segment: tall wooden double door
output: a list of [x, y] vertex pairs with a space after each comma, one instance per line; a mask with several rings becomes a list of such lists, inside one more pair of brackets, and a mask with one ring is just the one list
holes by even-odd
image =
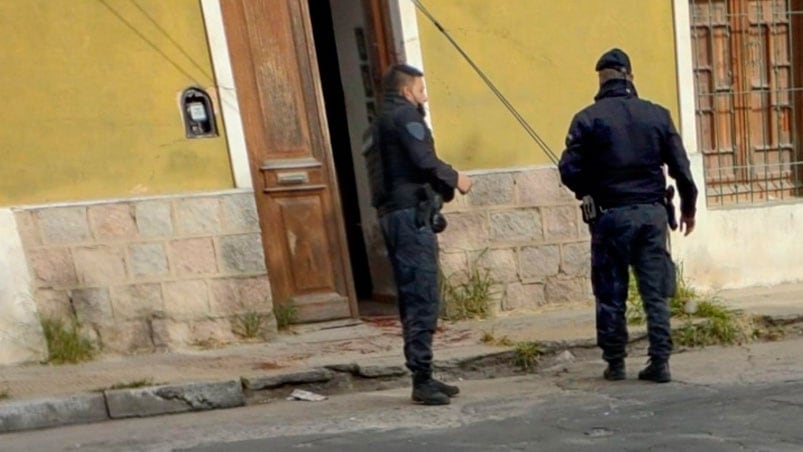
[[308, 8], [307, 0], [220, 0], [248, 151], [274, 304], [293, 302], [298, 310], [298, 320], [304, 322], [357, 316], [357, 310], [348, 251], [319, 78]]

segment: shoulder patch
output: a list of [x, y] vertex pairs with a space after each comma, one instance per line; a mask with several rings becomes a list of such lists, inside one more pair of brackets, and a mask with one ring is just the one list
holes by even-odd
[[418, 122], [409, 122], [404, 126], [408, 133], [418, 140], [423, 141], [426, 135], [425, 127], [422, 123]]

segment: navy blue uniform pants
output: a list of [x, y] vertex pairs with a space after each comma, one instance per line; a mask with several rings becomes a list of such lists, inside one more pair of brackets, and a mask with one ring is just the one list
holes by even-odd
[[392, 264], [397, 291], [398, 306], [403, 332], [406, 366], [414, 373], [422, 375], [430, 375], [432, 370], [432, 343], [437, 324], [439, 309], [438, 266], [438, 247], [436, 237], [429, 225], [417, 226], [415, 208], [394, 211], [383, 215], [380, 220], [387, 249]]
[[656, 203], [637, 205], [608, 209], [591, 225], [592, 245], [592, 284], [596, 301], [597, 342], [603, 353], [603, 359], [607, 361], [625, 358], [628, 336], [625, 313], [629, 282], [629, 266], [633, 267], [639, 291], [647, 317], [650, 357], [654, 359], [668, 359], [672, 350], [668, 297], [674, 289], [674, 268], [667, 250], [667, 215], [664, 205]]

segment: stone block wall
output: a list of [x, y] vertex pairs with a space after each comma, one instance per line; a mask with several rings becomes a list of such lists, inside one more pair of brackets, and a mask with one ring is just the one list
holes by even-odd
[[15, 210], [15, 216], [31, 274], [34, 295], [41, 317], [63, 319], [74, 315], [103, 350], [119, 353], [150, 351], [196, 344], [221, 344], [237, 341], [237, 323], [247, 312], [264, 315], [267, 334], [276, 330], [257, 213], [252, 192], [235, 192], [28, 208]]
[[449, 223], [447, 230], [440, 234], [441, 266], [445, 275], [459, 277], [470, 264], [489, 269], [491, 276], [498, 285], [499, 300], [496, 309], [503, 311], [519, 310], [572, 302], [589, 302], [592, 298], [590, 280], [590, 238], [587, 227], [582, 221], [578, 203], [571, 192], [559, 184], [559, 175], [556, 168], [538, 168], [473, 174], [474, 187], [468, 196], [459, 196], [444, 209]]

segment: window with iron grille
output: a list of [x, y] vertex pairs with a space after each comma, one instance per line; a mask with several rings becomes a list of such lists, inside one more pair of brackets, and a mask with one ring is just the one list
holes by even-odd
[[695, 82], [698, 144], [704, 157], [706, 195], [709, 206], [755, 203], [798, 198], [803, 196], [803, 54], [803, 0], [690, 0]]

